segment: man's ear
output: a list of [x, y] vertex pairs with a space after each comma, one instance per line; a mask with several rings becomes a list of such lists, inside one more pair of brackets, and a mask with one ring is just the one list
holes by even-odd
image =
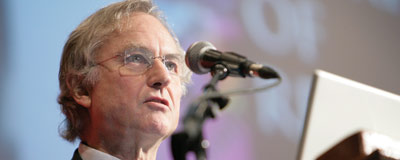
[[71, 75], [66, 78], [66, 82], [70, 91], [71, 91], [71, 95], [77, 103], [86, 108], [89, 108], [91, 105], [91, 98], [89, 95], [89, 91], [87, 91], [86, 87], [83, 87], [82, 84], [82, 77], [75, 75]]

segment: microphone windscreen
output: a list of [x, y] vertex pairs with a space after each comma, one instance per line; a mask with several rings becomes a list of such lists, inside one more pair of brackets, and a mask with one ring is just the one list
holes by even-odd
[[211, 49], [216, 50], [216, 49], [210, 42], [204, 41], [199, 41], [194, 43], [187, 49], [185, 59], [186, 65], [195, 73], [200, 74], [204, 74], [209, 72], [210, 70], [209, 68], [205, 68], [201, 66], [201, 61], [202, 56], [206, 51]]

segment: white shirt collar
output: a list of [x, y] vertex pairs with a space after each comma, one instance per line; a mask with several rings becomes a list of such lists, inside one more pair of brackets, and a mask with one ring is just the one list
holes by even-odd
[[80, 155], [83, 160], [121, 160], [117, 158], [104, 152], [97, 150], [86, 145], [82, 143], [80, 143], [78, 150]]

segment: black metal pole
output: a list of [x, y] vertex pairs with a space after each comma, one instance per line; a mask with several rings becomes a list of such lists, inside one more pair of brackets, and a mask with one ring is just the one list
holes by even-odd
[[[213, 112], [216, 108], [220, 109], [226, 106], [229, 100], [228, 98], [221, 95], [221, 96], [207, 98], [198, 102], [192, 103], [184, 119], [184, 127], [183, 131], [173, 134], [171, 140], [171, 145], [173, 156], [175, 160], [186, 160], [186, 154], [191, 151], [195, 153], [198, 160], [206, 160], [206, 149], [208, 146], [204, 144], [206, 144], [202, 134], [203, 126], [204, 121], [208, 118], [215, 118], [215, 113]], [[229, 71], [225, 65], [221, 64], [217, 64], [211, 68], [212, 78], [208, 84], [204, 88], [204, 93], [206, 98], [208, 94], [213, 94], [218, 93], [216, 86], [219, 81], [227, 77], [229, 73]]]

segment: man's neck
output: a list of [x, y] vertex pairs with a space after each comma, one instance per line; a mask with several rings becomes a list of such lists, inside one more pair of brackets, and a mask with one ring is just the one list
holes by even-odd
[[100, 151], [104, 152], [119, 158], [123, 160], [135, 160], [139, 159], [144, 160], [155, 160], [156, 158], [158, 148], [162, 142], [163, 138], [157, 138], [157, 140], [153, 137], [151, 137], [147, 134], [140, 134], [140, 133], [125, 135], [118, 134], [105, 136], [103, 135], [93, 134], [87, 133], [86, 136], [82, 136], [82, 140], [89, 146]]

